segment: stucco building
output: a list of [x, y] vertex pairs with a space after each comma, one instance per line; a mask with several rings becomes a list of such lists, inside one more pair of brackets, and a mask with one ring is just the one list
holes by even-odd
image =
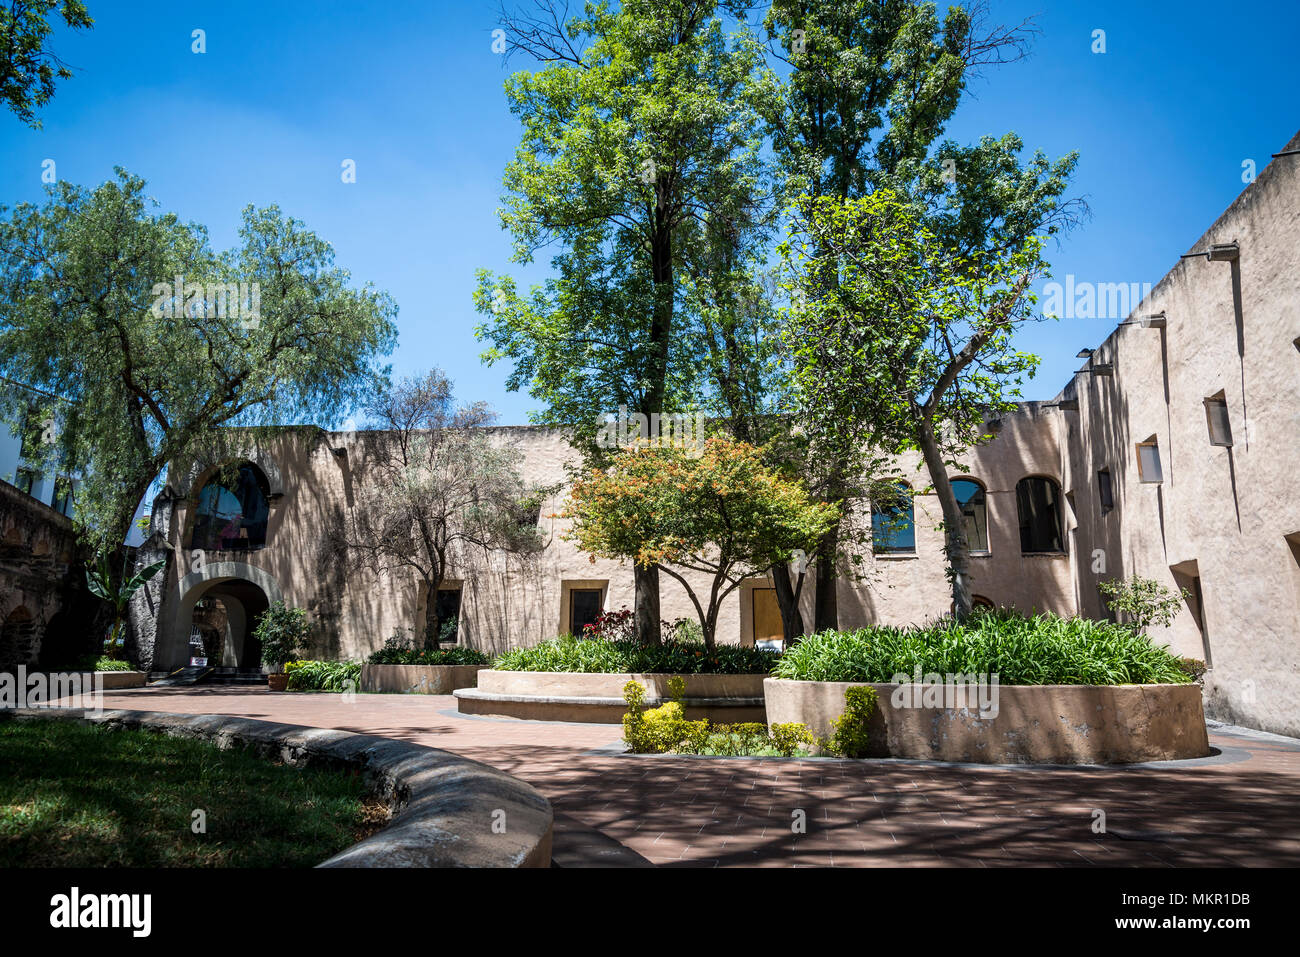
[[[1189, 592], [1188, 605], [1166, 632], [1154, 634], [1178, 654], [1207, 661], [1206, 696], [1210, 715], [1281, 733], [1300, 734], [1300, 408], [1300, 141], [1298, 135], [1178, 261], [1051, 402], [1030, 402], [995, 424], [996, 438], [966, 455], [960, 488], [974, 544], [973, 590], [983, 603], [1108, 618], [1097, 582], [1136, 574]], [[153, 532], [141, 556], [169, 555], [169, 569], [136, 598], [137, 656], [158, 670], [178, 667], [198, 653], [229, 665], [256, 664], [248, 627], [269, 601], [280, 599], [313, 612], [321, 656], [359, 659], [399, 628], [421, 628], [430, 600], [414, 579], [371, 575], [354, 568], [331, 544], [326, 530], [356, 504], [385, 435], [300, 429], [265, 436], [236, 455], [240, 477], [215, 484], [211, 470], [172, 476], [153, 513]], [[633, 605], [633, 580], [629, 566], [589, 558], [559, 537], [562, 491], [540, 508], [547, 546], [531, 559], [462, 554], [457, 577], [434, 599], [459, 620], [458, 641], [491, 652], [573, 631], [597, 612]], [[950, 609], [936, 500], [918, 493], [912, 523], [891, 535], [885, 551], [865, 555], [864, 577], [839, 582], [840, 627], [930, 619]], [[719, 640], [746, 643], [780, 634], [773, 592], [761, 577], [747, 583], [727, 600], [718, 628]], [[493, 440], [518, 446], [529, 482], [562, 484], [572, 452], [560, 432], [534, 427], [490, 429]], [[693, 618], [694, 609], [679, 584], [663, 576], [663, 618]], [[929, 484], [913, 456], [898, 463], [914, 490]], [[805, 620], [812, 622], [812, 583], [803, 593]]]

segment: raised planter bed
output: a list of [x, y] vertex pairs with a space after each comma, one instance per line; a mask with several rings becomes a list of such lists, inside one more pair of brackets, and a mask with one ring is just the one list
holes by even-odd
[[106, 691], [146, 686], [147, 674], [141, 671], [98, 671], [91, 673], [82, 673], [83, 679], [88, 683], [102, 680], [101, 688]]
[[[529, 719], [619, 724], [627, 709], [622, 690], [627, 681], [637, 680], [647, 688], [645, 707], [655, 707], [670, 700], [667, 684], [671, 674], [589, 673], [505, 671], [486, 669], [479, 672], [477, 688], [455, 690], [460, 713], [504, 716]], [[688, 719], [705, 718], [717, 722], [764, 722], [763, 675], [682, 674], [685, 684], [684, 708]]]
[[418, 665], [362, 664], [359, 689], [363, 692], [445, 695], [453, 693], [456, 689], [477, 687], [478, 673], [490, 667], [486, 665]]
[[[102, 711], [70, 709], [7, 709], [0, 712], [0, 720], [74, 720], [113, 728], [146, 729], [174, 736], [210, 740], [222, 748], [241, 746], [293, 766], [320, 766], [360, 770], [374, 793], [388, 799], [394, 815], [384, 828], [317, 865], [321, 867], [550, 867], [554, 812], [546, 798], [533, 787], [499, 770], [449, 752], [377, 736], [253, 720], [236, 716], [180, 714], [122, 710]], [[502, 830], [492, 826], [497, 819], [508, 823]]]
[[[1193, 684], [1132, 685], [1010, 685], [976, 688], [965, 704], [980, 700], [997, 702], [985, 715], [975, 706], [895, 706], [893, 696], [898, 684], [870, 683], [877, 693], [877, 707], [870, 726], [869, 756], [1000, 764], [1118, 764], [1203, 757], [1210, 753], [1199, 685]], [[763, 683], [769, 722], [802, 722], [819, 735], [830, 735], [832, 721], [844, 713], [844, 689], [869, 683], [798, 681], [770, 678]], [[909, 687], [911, 703], [924, 703], [924, 684]]]

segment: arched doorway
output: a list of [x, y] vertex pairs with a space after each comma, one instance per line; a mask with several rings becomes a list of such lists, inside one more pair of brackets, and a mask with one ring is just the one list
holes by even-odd
[[208, 650], [217, 650], [221, 656], [219, 661], [209, 661], [209, 667], [260, 669], [260, 651], [251, 636], [261, 616], [272, 603], [283, 600], [283, 592], [275, 578], [264, 569], [246, 562], [208, 562], [173, 585], [165, 604], [166, 652], [160, 658], [160, 669], [171, 670], [189, 665], [191, 657], [209, 657]]
[[249, 580], [228, 579], [195, 589], [194, 600], [190, 616], [188, 661], [205, 660], [208, 667], [221, 668], [256, 669], [261, 668], [261, 647], [254, 635], [257, 625], [270, 603], [265, 591]]

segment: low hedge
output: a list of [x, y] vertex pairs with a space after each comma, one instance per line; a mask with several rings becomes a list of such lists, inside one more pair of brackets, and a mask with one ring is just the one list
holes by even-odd
[[481, 651], [464, 647], [454, 647], [436, 650], [386, 647], [371, 654], [366, 661], [371, 664], [419, 665], [431, 666], [442, 665], [489, 665], [489, 658]]
[[1030, 617], [1006, 610], [991, 612], [978, 611], [962, 624], [950, 618], [926, 626], [874, 626], [849, 632], [828, 631], [802, 638], [777, 661], [772, 673], [779, 678], [810, 681], [891, 682], [896, 674], [913, 675], [919, 665], [922, 674], [996, 674], [1002, 685], [1079, 684], [1097, 685], [1183, 683], [1194, 680], [1176, 656], [1128, 626], [1082, 618], [1063, 618], [1049, 613]]
[[318, 691], [331, 692], [356, 691], [359, 685], [361, 664], [357, 662], [340, 662], [308, 660], [285, 663], [285, 671], [289, 676], [286, 688], [295, 691]]
[[498, 656], [493, 666], [496, 670], [513, 671], [592, 673], [767, 674], [780, 654], [771, 651], [731, 645], [718, 645], [712, 653], [701, 643], [668, 641], [660, 645], [643, 645], [633, 640], [579, 639], [569, 636], [562, 636], [531, 647], [512, 649]]

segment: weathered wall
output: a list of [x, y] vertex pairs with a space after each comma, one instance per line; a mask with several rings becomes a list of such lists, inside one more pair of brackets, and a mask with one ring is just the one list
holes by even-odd
[[[1067, 432], [1062, 470], [1077, 509], [1076, 551], [1081, 612], [1098, 617], [1105, 611], [1096, 585], [1101, 579], [1135, 574], [1194, 591], [1198, 577], [1204, 606], [1200, 623], [1193, 602], [1157, 640], [1167, 640], [1178, 653], [1209, 661], [1206, 709], [1211, 716], [1285, 734], [1300, 735], [1300, 459], [1300, 184], [1300, 155], [1277, 157], [1187, 252], [1199, 252], [1216, 243], [1239, 243], [1239, 262], [1211, 262], [1202, 257], [1182, 259], [1135, 310], [1134, 318], [1164, 312], [1164, 329], [1122, 324], [1095, 352], [1092, 362], [1113, 364], [1113, 377], [1078, 375], [1061, 396], [1078, 398], [1078, 411], [1062, 410]], [[1211, 446], [1203, 400], [1222, 392], [1228, 405], [1233, 446]], [[1160, 484], [1139, 483], [1135, 445], [1155, 435], [1164, 471]], [[1109, 467], [1114, 483], [1115, 508], [1105, 513], [1098, 498], [1097, 471]], [[1300, 147], [1299, 135], [1286, 148]]]
[[80, 656], [97, 652], [95, 624], [96, 605], [84, 586], [84, 567], [80, 562], [71, 520], [5, 482], [0, 482], [0, 670], [20, 665], [70, 668]]

